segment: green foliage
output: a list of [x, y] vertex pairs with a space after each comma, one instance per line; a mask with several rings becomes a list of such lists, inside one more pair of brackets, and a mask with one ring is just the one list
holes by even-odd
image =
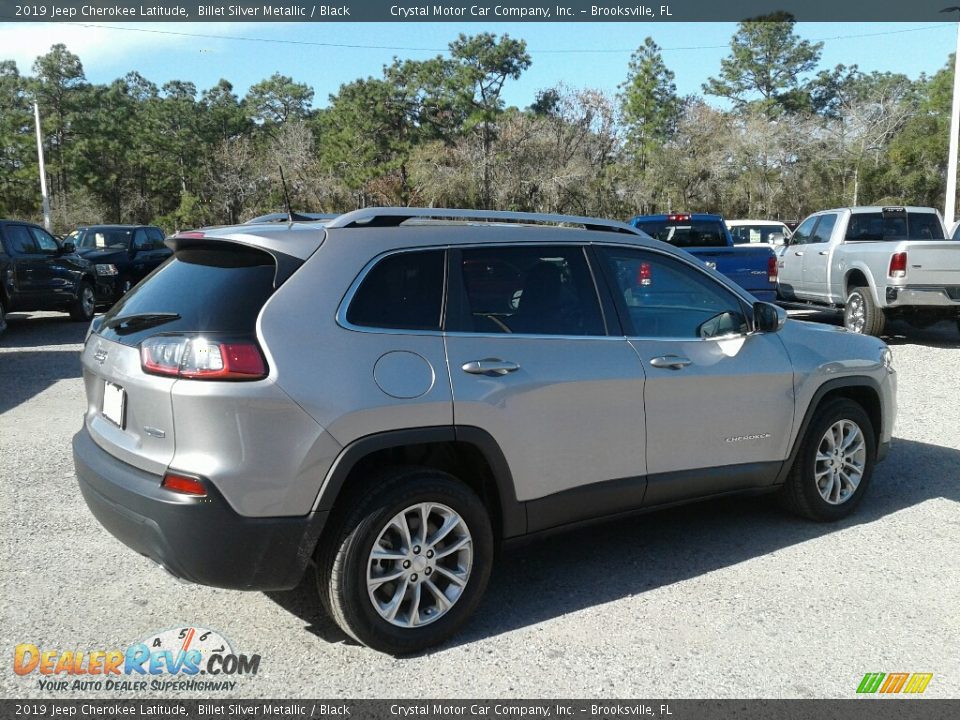
[[718, 76], [703, 86], [706, 93], [731, 101], [719, 109], [699, 97], [677, 98], [673, 75], [653, 38], [646, 38], [630, 59], [616, 99], [592, 89], [543, 88], [525, 111], [505, 106], [502, 89], [532, 65], [524, 41], [490, 33], [457, 36], [446, 54], [423, 60], [396, 58], [377, 75], [344, 83], [323, 109], [313, 109], [313, 89], [278, 73], [252, 86], [242, 100], [226, 78], [206, 90], [179, 79], [159, 87], [134, 71], [108, 84], [88, 84], [80, 59], [60, 44], [36, 60], [28, 77], [11, 61], [0, 61], [0, 216], [39, 218], [40, 203], [32, 102], [39, 102], [54, 223], [61, 232], [80, 222], [158, 222], [167, 229], [236, 222], [284, 207], [279, 172], [282, 166], [294, 206], [305, 211], [339, 211], [372, 204], [484, 207], [622, 217], [641, 212], [706, 209], [728, 215], [796, 219], [813, 210], [852, 203], [940, 204], [944, 193], [953, 61], [932, 76], [911, 80], [897, 73], [863, 73], [856, 67], [817, 68], [821, 47], [798, 36], [791, 16], [741, 22]]
[[740, 110], [750, 104], [759, 105], [763, 111], [772, 116], [783, 110], [796, 110], [809, 106], [809, 97], [802, 76], [816, 68], [823, 43], [811, 43], [798, 37], [794, 32], [795, 20], [787, 13], [778, 13], [769, 16], [741, 22], [731, 41], [731, 54], [721, 61], [721, 71], [718, 77], [709, 79], [703, 86], [704, 93], [728, 99]]
[[620, 99], [624, 125], [627, 133], [628, 149], [636, 159], [641, 171], [646, 167], [647, 158], [670, 137], [678, 122], [681, 106], [674, 82], [674, 73], [667, 68], [663, 61], [660, 48], [651, 37], [647, 37], [642, 46], [630, 57], [627, 80], [620, 87]]

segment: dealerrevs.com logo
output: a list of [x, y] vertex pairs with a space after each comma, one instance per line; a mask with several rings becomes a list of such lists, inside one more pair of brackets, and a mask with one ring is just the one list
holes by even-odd
[[39, 690], [51, 692], [96, 691], [126, 692], [151, 691], [228, 691], [236, 689], [239, 676], [257, 675], [261, 658], [259, 654], [237, 654], [227, 639], [215, 631], [200, 627], [182, 627], [155, 633], [124, 649], [73, 650], [42, 648], [35, 644], [22, 643], [15, 646], [13, 668], [17, 675], [36, 679]]

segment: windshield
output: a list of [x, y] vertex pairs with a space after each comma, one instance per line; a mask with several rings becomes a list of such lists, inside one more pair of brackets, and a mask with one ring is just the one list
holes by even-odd
[[677, 221], [661, 220], [638, 221], [635, 226], [654, 238], [682, 248], [691, 247], [725, 247], [727, 243], [724, 225], [721, 220], [681, 220]]
[[93, 228], [85, 229], [77, 246], [79, 248], [114, 249], [128, 249], [134, 229], [118, 228]]
[[848, 225], [845, 240], [850, 241], [878, 241], [915, 240], [944, 240], [944, 232], [938, 217], [935, 213], [909, 212], [872, 212], [852, 214]]

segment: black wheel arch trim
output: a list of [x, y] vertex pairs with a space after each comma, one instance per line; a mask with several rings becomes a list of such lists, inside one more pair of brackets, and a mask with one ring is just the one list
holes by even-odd
[[513, 478], [508, 464], [496, 440], [485, 430], [472, 426], [455, 426], [451, 425], [401, 429], [372, 434], [358, 439], [344, 447], [329, 470], [319, 492], [315, 511], [327, 511], [331, 509], [352, 469], [365, 457], [374, 452], [407, 446], [449, 442], [461, 442], [475, 447], [483, 456], [490, 468], [497, 487], [500, 504], [501, 534], [504, 539], [526, 534], [527, 528], [527, 516], [525, 504], [517, 500]]
[[[838, 378], [826, 381], [818, 387], [808, 405], [798, 431], [795, 437], [790, 455], [784, 462], [776, 480], [777, 485], [784, 483], [790, 471], [803, 444], [807, 432], [815, 414], [825, 396], [834, 391], [850, 388], [863, 387], [871, 389], [876, 395], [880, 410], [880, 427], [875, 428], [875, 456], [878, 461], [886, 454], [881, 441], [883, 420], [885, 411], [882, 393], [878, 382], [867, 376], [853, 376], [842, 378]], [[864, 412], [869, 412], [869, 408], [864, 408]]]

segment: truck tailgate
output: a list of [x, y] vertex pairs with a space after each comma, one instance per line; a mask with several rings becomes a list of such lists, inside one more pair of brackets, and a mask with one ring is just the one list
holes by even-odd
[[906, 280], [909, 285], [953, 286], [960, 285], [960, 241], [941, 240], [937, 241], [910, 241], [901, 246], [907, 253], [907, 269]]
[[752, 246], [718, 247], [712, 248], [687, 248], [689, 252], [760, 299], [773, 299], [775, 292], [775, 284], [769, 281], [769, 259], [775, 257], [772, 247], [756, 245]]

